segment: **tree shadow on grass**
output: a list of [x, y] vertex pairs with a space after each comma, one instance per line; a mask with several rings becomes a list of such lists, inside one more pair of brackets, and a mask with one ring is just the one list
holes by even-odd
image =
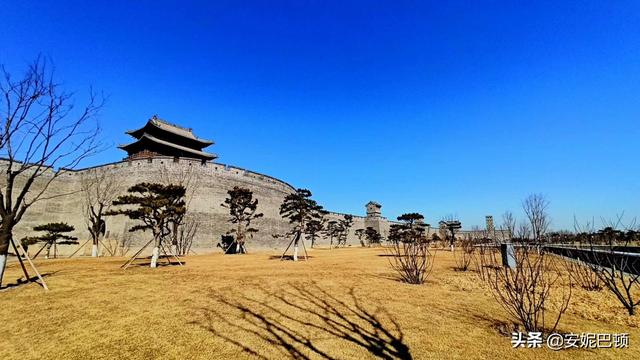
[[[269, 255], [269, 260], [275, 260], [292, 261], [294, 260], [292, 255], [283, 255], [285, 256], [279, 255], [271, 255], [270, 257]], [[299, 255], [298, 258], [298, 262], [304, 262], [305, 260], [305, 256], [303, 255]], [[308, 259], [312, 259], [315, 257], [311, 256], [307, 256], [306, 258]]]
[[[515, 332], [526, 332], [526, 329], [520, 324], [516, 321], [508, 318], [504, 320], [496, 318], [494, 315], [487, 315], [483, 313], [472, 313], [471, 316], [476, 322], [486, 324], [490, 328], [497, 332], [500, 336], [510, 337]], [[554, 331], [560, 334], [567, 334], [571, 332], [565, 330], [561, 327], [560, 327]], [[551, 333], [552, 328], [551, 330], [548, 326], [545, 330], [547, 333]]]
[[334, 296], [313, 283], [293, 286], [289, 289], [273, 292], [258, 287], [254, 293], [260, 295], [261, 300], [240, 295], [231, 298], [219, 296], [214, 298], [215, 306], [203, 310], [203, 319], [191, 323], [202, 327], [216, 336], [238, 347], [251, 356], [263, 359], [269, 358], [253, 348], [249, 343], [265, 342], [283, 355], [299, 359], [321, 358], [326, 359], [336, 359], [341, 357], [331, 354], [345, 345], [328, 345], [326, 341], [340, 340], [357, 346], [382, 359], [412, 359], [409, 347], [403, 341], [404, 336], [396, 321], [381, 307], [372, 312], [364, 307], [353, 288], [349, 291], [349, 298], [345, 300]]
[[[186, 265], [186, 260], [185, 262], [181, 256], [179, 263], [173, 256], [167, 256], [163, 255], [158, 258], [157, 264], [157, 268], [169, 266], [173, 266]], [[135, 259], [135, 261], [129, 265], [130, 268], [145, 267], [150, 267], [151, 263], [151, 256], [147, 257], [142, 257]]]
[[[27, 279], [23, 276], [12, 283], [7, 283], [3, 282], [2, 286], [0, 286], [0, 292], [8, 291], [12, 289], [33, 283], [37, 284], [38, 286], [42, 287], [42, 283], [39, 280], [38, 276], [34, 275]], [[44, 278], [51, 276], [59, 271], [52, 271], [54, 272], [41, 273], [41, 276]], [[7, 278], [3, 279], [4, 280]]]

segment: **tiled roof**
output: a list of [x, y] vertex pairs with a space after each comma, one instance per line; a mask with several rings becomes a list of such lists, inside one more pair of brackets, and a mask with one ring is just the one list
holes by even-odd
[[170, 132], [179, 136], [194, 140], [199, 142], [206, 146], [213, 144], [213, 141], [208, 140], [199, 138], [193, 134], [192, 130], [171, 123], [159, 118], [155, 114], [148, 122], [145, 126], [136, 130], [127, 131], [127, 133], [135, 137], [140, 138], [145, 134], [144, 129], [150, 124], [164, 131]]
[[146, 139], [152, 142], [166, 146], [189, 153], [196, 155], [199, 157], [206, 158], [210, 160], [217, 158], [215, 154], [205, 152], [197, 150], [187, 147], [175, 144], [171, 142], [165, 141], [157, 138], [145, 132], [138, 141], [128, 144], [119, 146], [120, 149], [126, 150], [126, 148], [130, 147], [135, 144], [144, 139]]

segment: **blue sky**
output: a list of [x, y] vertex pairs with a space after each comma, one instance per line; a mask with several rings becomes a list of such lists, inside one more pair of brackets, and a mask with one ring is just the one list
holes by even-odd
[[624, 210], [628, 218], [639, 215], [640, 55], [640, 2], [576, 1], [499, 2], [495, 1], [295, 1], [212, 1], [204, 2], [134, 1], [3, 1], [3, 29], [0, 33], [0, 62], [16, 73], [40, 53], [55, 61], [57, 78], [81, 96], [91, 85], [110, 96], [101, 117], [106, 141], [113, 145], [85, 165], [119, 160], [125, 154], [114, 146], [129, 141], [123, 131], [141, 126], [152, 114], [194, 128], [197, 135], [217, 141], [210, 150], [220, 154], [219, 161], [265, 173], [312, 191], [321, 204], [334, 211], [363, 214], [366, 201], [377, 200], [388, 218], [410, 211], [422, 212], [431, 223], [449, 214], [456, 214], [466, 227], [482, 224], [487, 213], [498, 217], [509, 208], [519, 215], [521, 199], [536, 191], [549, 197], [554, 228], [571, 228], [574, 214], [581, 219], [611, 217]]

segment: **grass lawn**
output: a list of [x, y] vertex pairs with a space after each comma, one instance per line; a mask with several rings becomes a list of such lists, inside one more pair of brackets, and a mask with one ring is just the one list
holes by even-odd
[[[576, 289], [568, 313], [560, 325], [560, 332], [630, 333], [629, 349], [573, 350], [555, 352], [545, 349], [511, 349], [510, 337], [500, 330], [508, 320], [501, 309], [473, 272], [455, 272], [453, 255], [443, 251], [437, 252], [435, 267], [427, 283], [420, 286], [404, 284], [396, 280], [383, 249], [344, 248], [311, 250], [309, 262], [279, 261], [274, 252], [224, 256], [220, 254], [186, 257], [186, 267], [166, 266], [155, 270], [139, 266], [124, 271], [119, 269], [125, 258], [41, 260], [37, 263], [52, 291], [45, 292], [34, 283], [0, 292], [0, 359], [149, 359], [153, 358], [186, 359], [281, 358], [286, 357], [348, 359], [376, 358], [376, 354], [387, 358], [450, 359], [525, 359], [640, 358], [640, 316], [630, 318], [609, 292], [591, 293]], [[20, 273], [17, 262], [7, 268], [5, 282], [13, 283]]]

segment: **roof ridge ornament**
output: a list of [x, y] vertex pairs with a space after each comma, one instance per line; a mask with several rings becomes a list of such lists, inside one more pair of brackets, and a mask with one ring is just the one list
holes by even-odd
[[177, 124], [160, 118], [155, 113], [150, 120], [156, 124], [161, 124], [170, 126], [179, 129], [193, 133], [193, 129], [192, 128], [188, 128]]

